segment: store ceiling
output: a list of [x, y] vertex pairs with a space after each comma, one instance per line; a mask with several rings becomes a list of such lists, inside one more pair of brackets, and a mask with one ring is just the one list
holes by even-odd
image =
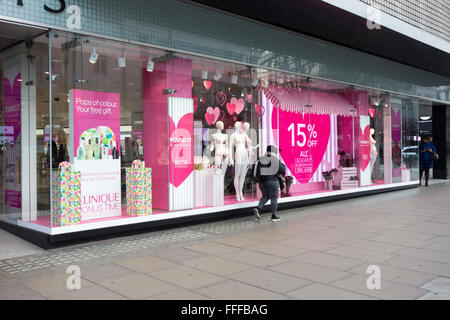
[[15, 24], [8, 22], [0, 21], [0, 51], [1, 51], [15, 44], [25, 40], [30, 39], [46, 31], [46, 29], [40, 28], [36, 28], [23, 25], [19, 24]]

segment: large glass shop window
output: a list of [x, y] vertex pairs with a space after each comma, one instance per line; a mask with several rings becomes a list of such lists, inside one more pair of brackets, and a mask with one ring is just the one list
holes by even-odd
[[[167, 134], [160, 136], [167, 123], [167, 115], [160, 112], [162, 101], [167, 100], [164, 89], [169, 88], [172, 79], [171, 59], [162, 51], [89, 37], [83, 37], [62, 33], [52, 35], [52, 97], [51, 142], [55, 155], [52, 161], [52, 215], [46, 219], [46, 224], [56, 228], [84, 223], [151, 215], [162, 211], [152, 205], [152, 185], [161, 186], [161, 176], [167, 177]], [[168, 69], [156, 70], [157, 61]], [[143, 126], [147, 120], [148, 126]]]
[[258, 152], [258, 123], [253, 110], [255, 105], [257, 80], [252, 82], [252, 70], [245, 66], [233, 64], [219, 63], [214, 61], [193, 59], [192, 64], [192, 86], [194, 145], [193, 149], [194, 161], [194, 207], [220, 206], [256, 200], [254, 186], [249, 176], [250, 165], [255, 162]]
[[358, 111], [354, 106], [354, 90], [350, 87], [343, 86], [323, 81], [309, 79], [296, 76], [273, 72], [267, 74], [260, 87], [262, 118], [263, 151], [268, 144], [274, 144], [281, 150], [279, 155], [287, 169], [286, 177], [280, 178], [284, 187], [281, 193], [281, 197], [299, 196], [310, 193], [356, 188], [359, 186], [359, 173], [357, 149], [358, 123], [357, 119]]

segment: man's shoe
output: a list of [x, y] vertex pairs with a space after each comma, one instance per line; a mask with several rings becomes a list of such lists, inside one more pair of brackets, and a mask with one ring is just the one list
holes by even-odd
[[253, 211], [255, 215], [258, 220], [261, 220], [261, 216], [260, 215], [259, 210], [258, 208], [254, 208]]
[[277, 216], [273, 216], [272, 215], [271, 220], [277, 222], [275, 221], [280, 221], [280, 218]]

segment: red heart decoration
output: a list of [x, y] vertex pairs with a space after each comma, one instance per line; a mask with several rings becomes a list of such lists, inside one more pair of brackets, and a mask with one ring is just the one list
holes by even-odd
[[372, 118], [375, 116], [375, 109], [373, 108], [369, 108], [369, 113]]
[[178, 187], [187, 179], [194, 169], [193, 162], [193, 113], [187, 113], [179, 121], [176, 126], [172, 119], [169, 115], [170, 153], [170, 160], [171, 172], [169, 181], [176, 188]]
[[370, 127], [371, 126], [367, 125], [364, 130], [364, 133], [360, 127], [360, 167], [361, 171], [365, 171], [370, 162]]
[[230, 101], [231, 104], [235, 104], [235, 111], [237, 115], [239, 114], [243, 111], [245, 104], [244, 100], [242, 98], [238, 99], [237, 100], [234, 96]]
[[252, 95], [251, 94], [247, 94], [246, 97], [247, 102], [250, 103], [251, 103], [252, 99]]
[[261, 105], [255, 105], [255, 111], [258, 117], [262, 117], [263, 116], [265, 112], [265, 108]]
[[197, 96], [193, 96], [193, 102], [194, 112], [197, 110], [198, 106], [198, 100]]
[[227, 99], [227, 97], [225, 93], [220, 91], [218, 93], [217, 91], [216, 97], [216, 101], [221, 107], [226, 103]]
[[[272, 128], [275, 141], [279, 141], [280, 154], [283, 161], [295, 177], [299, 183], [308, 183], [321, 163], [328, 146], [331, 130], [331, 124], [330, 115], [305, 114], [289, 112], [279, 108], [279, 121], [280, 131], [277, 130], [277, 112], [272, 112]], [[304, 139], [298, 132], [299, 124], [305, 127], [300, 127], [300, 132], [304, 134]], [[294, 136], [294, 146], [291, 144]], [[318, 133], [315, 137], [313, 133]]]
[[204, 83], [204, 87], [208, 90], [210, 89], [212, 85], [212, 81], [204, 80], [203, 85]]
[[236, 108], [236, 104], [232, 104], [231, 102], [226, 104], [226, 108], [229, 114], [231, 115], [235, 112]]
[[209, 126], [213, 125], [218, 119], [220, 114], [220, 108], [216, 107], [213, 109], [212, 107], [208, 107], [205, 114], [205, 119]]

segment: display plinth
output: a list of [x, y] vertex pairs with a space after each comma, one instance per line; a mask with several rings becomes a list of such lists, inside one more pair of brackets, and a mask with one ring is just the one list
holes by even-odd
[[224, 206], [224, 174], [216, 174], [212, 171], [207, 173], [205, 178], [206, 196], [206, 206]]

